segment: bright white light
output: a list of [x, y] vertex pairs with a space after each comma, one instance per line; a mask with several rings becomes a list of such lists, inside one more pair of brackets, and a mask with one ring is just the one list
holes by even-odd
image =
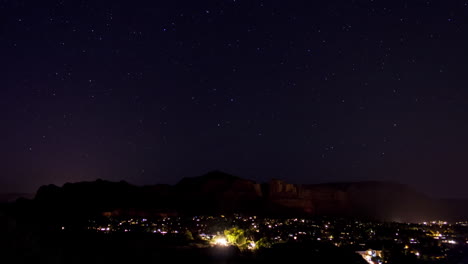
[[216, 238], [214, 242], [216, 246], [217, 245], [224, 246], [228, 246], [228, 241], [225, 239], [227, 238], [221, 237], [217, 238]]
[[249, 249], [255, 249], [256, 245], [255, 242], [250, 242], [249, 247]]

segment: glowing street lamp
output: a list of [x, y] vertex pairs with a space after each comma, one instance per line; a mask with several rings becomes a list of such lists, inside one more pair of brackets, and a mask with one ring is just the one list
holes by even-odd
[[256, 248], [256, 243], [252, 241], [252, 242], [249, 243], [248, 248], [252, 250]]
[[227, 242], [226, 238], [222, 237], [219, 237], [215, 239], [214, 242], [215, 245], [224, 246], [228, 246], [228, 240]]

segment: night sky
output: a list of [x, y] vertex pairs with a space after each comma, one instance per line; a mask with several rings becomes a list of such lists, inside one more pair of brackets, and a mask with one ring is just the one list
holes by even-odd
[[47, 1], [0, 0], [0, 192], [34, 192], [40, 185], [100, 179], [123, 180], [136, 184], [175, 183], [184, 177], [198, 176], [212, 170], [218, 170], [262, 182], [276, 177], [294, 183], [316, 183], [342, 181], [381, 180], [405, 183], [433, 196], [468, 198], [468, 30], [468, 0], [412, 1], [389, 0], [295, 1], [222, 0], [214, 1], [111, 1], [77, 0]]

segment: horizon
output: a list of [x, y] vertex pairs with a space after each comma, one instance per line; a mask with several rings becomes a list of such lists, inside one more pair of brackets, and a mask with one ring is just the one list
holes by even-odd
[[[468, 200], [468, 198], [460, 197], [454, 197], [436, 196], [429, 193], [426, 193], [409, 184], [388, 180], [367, 180], [345, 181], [318, 182], [314, 183], [292, 182], [279, 178], [271, 178], [267, 180], [263, 181], [258, 181], [248, 178], [243, 177], [238, 175], [234, 175], [224, 171], [218, 170], [212, 170], [200, 175], [183, 177], [178, 181], [174, 183], [166, 183], [162, 182], [150, 184], [139, 184], [128, 181], [123, 179], [121, 180], [108, 180], [103, 178], [99, 178], [81, 181], [68, 182], [58, 183], [60, 184], [53, 183], [49, 183], [40, 185], [34, 191], [30, 192], [0, 192], [0, 195], [24, 195], [29, 196], [33, 199], [39, 189], [44, 186], [54, 185], [61, 188], [66, 184], [85, 183], [93, 183], [98, 181], [102, 181], [114, 183], [124, 182], [128, 184], [136, 187], [140, 187], [160, 185], [164, 185], [175, 186], [183, 180], [187, 178], [197, 178], [212, 174], [217, 174], [218, 173], [227, 175], [235, 177], [240, 179], [252, 181], [257, 184], [267, 184], [272, 181], [277, 180], [282, 181], [289, 184], [300, 185], [318, 185], [341, 184], [377, 183], [399, 185], [411, 188], [411, 190], [424, 195], [428, 197], [437, 199], [442, 200]], [[19, 199], [22, 196], [18, 196]]]

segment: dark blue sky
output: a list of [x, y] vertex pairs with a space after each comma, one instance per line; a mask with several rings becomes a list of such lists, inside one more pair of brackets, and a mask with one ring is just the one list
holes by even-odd
[[0, 192], [24, 191], [31, 192], [44, 184], [97, 179], [126, 180], [134, 184], [176, 183], [183, 177], [196, 176], [215, 169], [259, 181], [278, 178], [297, 183], [369, 180], [389, 180], [404, 183], [440, 197], [468, 197], [466, 190], [468, 183], [468, 1], [257, 1], [253, 0], [185, 1], [42, 1], [0, 0], [0, 105], [1, 135]]

